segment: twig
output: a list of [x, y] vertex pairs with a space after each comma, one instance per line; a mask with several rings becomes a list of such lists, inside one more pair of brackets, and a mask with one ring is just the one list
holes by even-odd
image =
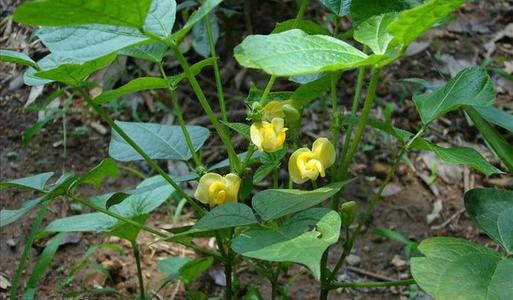
[[394, 281], [395, 279], [385, 276], [379, 274], [363, 269], [356, 267], [350, 266], [345, 267], [350, 271], [356, 273], [367, 276], [372, 277], [379, 280], [386, 281]]
[[438, 225], [434, 225], [429, 228], [432, 230], [437, 230], [441, 229], [445, 227], [460, 215], [465, 211], [465, 208], [462, 208], [459, 210], [450, 217], [445, 221], [442, 224]]

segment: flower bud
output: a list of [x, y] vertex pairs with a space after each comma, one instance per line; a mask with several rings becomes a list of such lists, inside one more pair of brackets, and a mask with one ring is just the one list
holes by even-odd
[[195, 192], [194, 197], [199, 201], [206, 204], [210, 204], [212, 206], [220, 205], [226, 203], [233, 203], [237, 202], [241, 180], [239, 176], [233, 173], [229, 173], [224, 177], [216, 173], [207, 173], [200, 178], [198, 186]]

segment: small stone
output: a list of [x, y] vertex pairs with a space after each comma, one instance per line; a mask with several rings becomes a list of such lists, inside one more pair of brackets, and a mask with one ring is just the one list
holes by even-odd
[[398, 255], [394, 255], [394, 256], [391, 262], [397, 269], [402, 269], [405, 265], [406, 267], [407, 262], [404, 260]]
[[11, 283], [9, 281], [6, 277], [3, 276], [5, 275], [0, 274], [0, 289], [5, 290], [6, 290], [11, 287]]
[[346, 262], [351, 266], [356, 266], [360, 264], [361, 258], [359, 256], [352, 254], [351, 254], [346, 257]]
[[10, 238], [11, 239], [7, 239], [6, 242], [6, 243], [9, 247], [14, 248], [16, 245], [16, 241], [14, 239]]
[[363, 249], [363, 251], [367, 253], [370, 252], [370, 247], [368, 246], [364, 246]]

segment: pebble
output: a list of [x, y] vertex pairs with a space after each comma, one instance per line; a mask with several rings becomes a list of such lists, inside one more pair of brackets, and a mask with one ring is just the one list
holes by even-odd
[[356, 266], [360, 264], [361, 258], [359, 256], [352, 254], [351, 254], [346, 257], [346, 262], [351, 266]]
[[9, 247], [14, 248], [16, 245], [16, 241], [14, 239], [10, 238], [11, 239], [7, 239], [6, 242], [6, 243]]

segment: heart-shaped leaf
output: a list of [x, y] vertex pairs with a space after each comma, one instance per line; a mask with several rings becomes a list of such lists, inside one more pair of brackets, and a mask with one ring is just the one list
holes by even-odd
[[448, 112], [464, 105], [477, 106], [490, 106], [495, 100], [495, 91], [492, 81], [484, 69], [480, 67], [470, 67], [461, 71], [444, 86], [438, 90], [413, 97], [414, 101], [423, 123], [427, 124]]
[[[398, 19], [389, 25], [389, 32], [394, 36], [396, 41], [403, 45], [408, 45], [437, 22], [445, 17], [466, 1], [464, 0], [430, 0], [416, 7], [401, 12]], [[389, 2], [387, 1], [379, 1], [382, 2]]]
[[338, 241], [340, 231], [341, 221], [339, 215], [334, 211], [323, 208], [312, 208], [297, 214], [292, 217], [277, 228], [267, 228], [251, 229], [242, 233], [233, 240], [231, 246], [236, 253], [248, 257], [270, 261], [281, 262], [293, 262], [302, 264], [309, 268], [318, 280], [320, 277], [320, 262], [322, 255], [327, 248]]
[[474, 222], [493, 239], [505, 249], [509, 253], [513, 253], [513, 191], [501, 189], [487, 188], [477, 188], [466, 192], [464, 197], [465, 207]]
[[425, 257], [412, 257], [411, 262], [411, 272], [417, 284], [436, 299], [499, 299], [503, 300], [510, 299], [513, 291], [513, 260], [502, 257], [496, 252], [487, 248], [461, 239], [444, 237], [425, 239], [417, 248]]
[[14, 14], [14, 21], [29, 25], [52, 26], [74, 25], [85, 24], [107, 24], [128, 26], [141, 28], [144, 23], [145, 17], [153, 0], [133, 0], [129, 1], [121, 0], [90, 0], [86, 1], [68, 0], [32, 0], [24, 3], [17, 8]]
[[234, 53], [237, 60], [243, 67], [260, 69], [269, 74], [280, 76], [288, 76], [314, 73], [324, 71], [334, 71], [344, 69], [350, 69], [362, 65], [370, 63], [367, 55], [350, 45], [342, 41], [329, 36], [321, 35], [309, 35], [298, 29], [295, 29], [276, 34], [264, 35], [251, 35], [235, 48]]
[[[192, 155], [189, 150], [184, 136], [180, 126], [168, 125], [164, 125], [152, 123], [126, 122], [116, 121], [116, 124], [140, 147], [150, 158], [155, 159], [186, 160], [190, 159]], [[143, 158], [113, 130], [112, 138], [109, 147], [109, 155], [113, 158], [120, 161], [125, 161], [142, 160]], [[195, 150], [198, 151], [203, 145], [209, 135], [209, 130], [200, 126], [186, 126], [188, 132]]]
[[337, 182], [311, 191], [307, 191], [295, 189], [272, 189], [261, 191], [255, 194], [252, 200], [253, 209], [261, 216], [264, 221], [270, 220], [307, 209], [320, 203], [337, 193], [348, 181], [343, 182]]

